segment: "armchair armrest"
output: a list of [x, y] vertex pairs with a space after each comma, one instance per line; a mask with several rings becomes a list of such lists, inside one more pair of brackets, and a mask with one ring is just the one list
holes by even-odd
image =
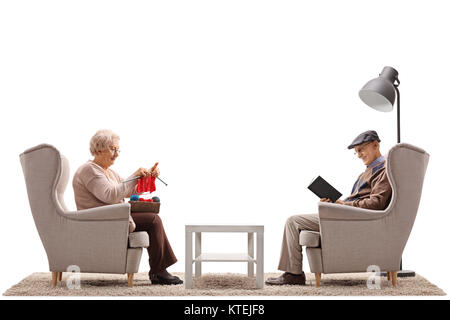
[[318, 208], [319, 216], [320, 220], [349, 220], [358, 221], [377, 220], [382, 218], [388, 214], [388, 210], [377, 210], [365, 209], [351, 206], [347, 205], [336, 204], [324, 202], [319, 202]]
[[120, 204], [108, 205], [92, 208], [77, 211], [67, 212], [58, 212], [63, 216], [70, 220], [87, 221], [109, 221], [126, 220], [128, 221], [130, 213], [130, 203], [122, 203]]
[[52, 252], [52, 258], [48, 259], [52, 261], [51, 270], [66, 270], [67, 266], [75, 263], [84, 272], [115, 273], [125, 273], [126, 269], [130, 207], [129, 203], [122, 203], [118, 204], [102, 206], [83, 210], [66, 212], [57, 207], [57, 212], [62, 219], [54, 219], [58, 222], [51, 227], [58, 230], [59, 234], [58, 241], [52, 241], [46, 249]]

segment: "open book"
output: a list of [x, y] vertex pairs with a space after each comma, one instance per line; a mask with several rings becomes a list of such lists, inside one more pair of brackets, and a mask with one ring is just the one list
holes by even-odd
[[313, 180], [308, 187], [309, 191], [310, 190], [320, 198], [327, 198], [334, 202], [342, 196], [342, 194], [320, 176], [319, 176]]

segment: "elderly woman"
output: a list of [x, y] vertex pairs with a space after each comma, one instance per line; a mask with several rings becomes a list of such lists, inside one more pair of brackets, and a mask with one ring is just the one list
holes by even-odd
[[[123, 179], [114, 171], [110, 168], [114, 163], [119, 154], [119, 136], [109, 130], [100, 130], [91, 138], [90, 145], [90, 151], [94, 159], [88, 161], [81, 166], [76, 172], [73, 179], [73, 187], [75, 195], [75, 200], [78, 210], [123, 202], [125, 198], [130, 197], [132, 193], [136, 192], [137, 180], [126, 183], [122, 183]], [[147, 212], [137, 212], [131, 213], [130, 222], [130, 232], [134, 231], [145, 231], [149, 234], [150, 244], [148, 249], [150, 269], [149, 276], [152, 284], [180, 284], [183, 282], [179, 278], [170, 274], [166, 269], [177, 261], [166, 235], [164, 229], [161, 219], [158, 214]], [[159, 176], [159, 169], [152, 170], [143, 168], [138, 168], [129, 178], [138, 176], [143, 177], [150, 175]]]

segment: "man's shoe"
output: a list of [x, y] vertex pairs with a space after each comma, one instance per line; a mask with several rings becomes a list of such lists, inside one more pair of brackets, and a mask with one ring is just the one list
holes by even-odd
[[306, 281], [306, 278], [304, 273], [302, 271], [302, 273], [298, 275], [286, 272], [279, 277], [275, 278], [269, 278], [264, 282], [268, 285], [305, 285]]
[[175, 285], [182, 284], [183, 282], [180, 278], [176, 276], [164, 277], [154, 274], [150, 274], [150, 280], [152, 284], [169, 285]]

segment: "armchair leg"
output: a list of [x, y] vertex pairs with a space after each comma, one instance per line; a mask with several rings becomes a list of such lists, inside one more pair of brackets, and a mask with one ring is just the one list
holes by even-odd
[[321, 274], [322, 273], [315, 273], [315, 286], [318, 287], [320, 286]]
[[62, 272], [58, 272], [58, 281], [62, 281]]
[[128, 273], [128, 285], [130, 288], [133, 287], [133, 283], [134, 273]]
[[59, 272], [52, 272], [52, 282], [51, 282], [53, 287], [55, 287], [57, 283], [58, 273]]
[[392, 279], [392, 283], [395, 288], [397, 285], [397, 273], [396, 271], [394, 272], [395, 271], [391, 272]]
[[387, 272], [387, 280], [390, 281], [391, 281], [391, 272]]

